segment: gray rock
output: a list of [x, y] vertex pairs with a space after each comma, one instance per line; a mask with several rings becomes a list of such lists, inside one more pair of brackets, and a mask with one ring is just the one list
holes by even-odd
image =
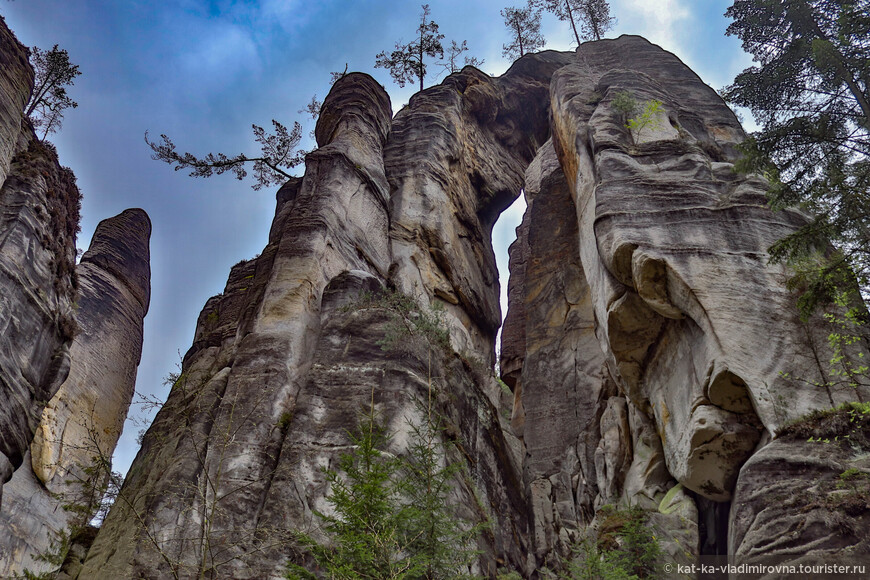
[[742, 467], [735, 489], [729, 524], [728, 552], [743, 564], [771, 561], [781, 564], [835, 564], [844, 565], [865, 563], [870, 553], [870, 542], [867, 532], [870, 521], [870, 460], [868, 438], [870, 430], [866, 416], [841, 410], [828, 418], [803, 421], [801, 426], [789, 427], [784, 434], [754, 454]]
[[34, 80], [34, 72], [28, 61], [28, 49], [22, 45], [6, 25], [4, 20], [0, 16], [0, 184], [5, 182], [13, 157], [20, 150], [19, 143], [23, 131], [24, 111], [32, 91]]
[[73, 306], [76, 298], [75, 253], [75, 236], [78, 226], [79, 193], [71, 173], [59, 167], [54, 151], [31, 136], [28, 147], [14, 157], [8, 175], [0, 190], [0, 292], [0, 332], [4, 338], [0, 343], [0, 396], [4, 402], [0, 409], [0, 482], [5, 483], [21, 463], [33, 437], [43, 408], [55, 393], [69, 371], [69, 345], [76, 331]]
[[77, 267], [80, 291], [75, 314], [79, 331], [70, 348], [71, 365], [69, 375], [45, 407], [25, 464], [4, 487], [4, 503], [0, 510], [0, 525], [12, 532], [0, 539], [0, 576], [11, 576], [27, 569], [34, 573], [51, 571], [53, 566], [33, 558], [56, 547], [58, 532], [83, 526], [90, 518], [89, 514], [65, 509], [69, 505], [85, 508], [101, 498], [95, 495], [107, 477], [105, 461], [111, 459], [132, 399], [143, 340], [143, 320], [147, 311], [150, 291], [149, 241], [151, 225], [146, 212], [136, 209], [99, 222], [88, 250]]
[[[637, 36], [582, 44], [574, 54], [548, 52], [525, 56], [495, 80], [470, 67], [415, 95], [393, 120], [383, 88], [367, 75], [349, 74], [337, 82], [324, 104], [316, 132], [320, 149], [307, 156], [305, 176], [282, 187], [267, 247], [259, 257], [233, 267], [224, 293], [209, 300], [199, 317], [193, 346], [184, 357], [182, 374], [146, 436], [122, 493], [87, 555], [80, 578], [191, 576], [204, 571], [239, 578], [279, 577], [293, 552], [292, 531], [302, 529], [318, 536], [316, 512], [328, 509], [325, 475], [346, 447], [360, 407], [373, 404], [394, 434], [389, 453], [403, 454], [408, 438], [407, 420], [421, 416], [413, 400], [428, 395], [433, 380], [439, 388], [435, 400], [470, 477], [454, 481], [451, 505], [469, 521], [491, 520], [493, 528], [479, 539], [481, 556], [474, 570], [490, 576], [502, 565], [531, 577], [542, 564], [552, 565], [580, 538], [605, 504], [645, 508], [669, 558], [686, 563], [714, 540], [700, 526], [729, 499], [741, 510], [740, 467], [792, 418], [842, 401], [870, 396], [870, 385], [825, 384], [829, 374], [818, 361], [831, 358], [822, 326], [806, 328], [797, 317], [784, 268], [768, 264], [767, 247], [807, 219], [794, 209], [773, 214], [766, 206], [764, 179], [732, 172], [743, 130], [723, 101], [677, 58]], [[505, 330], [504, 375], [514, 398], [508, 425], [506, 397], [490, 374], [500, 313], [490, 227], [524, 186], [529, 207], [512, 254], [511, 310]], [[393, 288], [414, 301], [421, 312], [441, 306], [452, 346], [435, 356], [420, 337], [383, 350], [395, 321], [382, 288]], [[664, 103], [657, 127], [631, 135], [609, 104], [622, 90]], [[221, 545], [223, 561], [201, 546]]]

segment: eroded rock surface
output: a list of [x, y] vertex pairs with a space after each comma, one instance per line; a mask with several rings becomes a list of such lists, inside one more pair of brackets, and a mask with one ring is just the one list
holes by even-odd
[[[280, 578], [287, 560], [303, 561], [292, 542], [292, 531], [303, 529], [321, 540], [316, 512], [328, 509], [325, 474], [346, 448], [360, 408], [371, 404], [395, 434], [389, 452], [404, 453], [409, 423], [421, 416], [415, 402], [438, 382], [435, 400], [470, 478], [454, 481], [453, 502], [468, 521], [490, 520], [492, 528], [480, 537], [477, 571], [491, 577], [499, 566], [533, 577], [601, 523], [604, 505], [637, 506], [646, 511], [668, 558], [683, 562], [722, 546], [717, 526], [729, 500], [740, 510], [734, 490], [742, 466], [792, 418], [840, 402], [870, 396], [870, 387], [827, 384], [825, 333], [798, 320], [783, 268], [768, 264], [766, 249], [807, 219], [797, 211], [770, 212], [765, 203], [766, 181], [732, 171], [743, 130], [722, 100], [676, 57], [636, 36], [582, 44], [574, 54], [545, 52], [520, 58], [503, 77], [492, 78], [469, 66], [416, 96], [392, 119], [385, 91], [368, 75], [350, 74], [338, 81], [324, 103], [316, 133], [320, 148], [308, 156], [305, 175], [282, 187], [268, 245], [259, 257], [233, 267], [224, 294], [208, 300], [168, 401], [148, 432], [118, 501], [94, 542], [79, 577], [98, 578], [216, 575], [243, 578]], [[494, 219], [525, 188], [528, 210], [512, 252], [511, 310], [504, 330], [503, 375], [513, 395], [512, 406], [490, 373], [499, 319], [498, 283], [490, 238]], [[386, 348], [395, 320], [387, 298], [393, 290], [411, 299], [422, 314], [441, 307], [451, 344], [436, 353], [420, 337]], [[655, 127], [631, 135], [610, 104], [621, 91], [664, 103]]]
[[[0, 189], [0, 332], [3, 338], [0, 342], [0, 416], [0, 485], [6, 482], [20, 465], [34, 435], [43, 408], [55, 393], [69, 371], [69, 345], [77, 330], [73, 310], [76, 297], [77, 282], [74, 270], [75, 258], [75, 237], [78, 230], [80, 195], [71, 171], [60, 167], [53, 147], [36, 139], [28, 122], [22, 122], [20, 116], [17, 124], [0, 125], [0, 135], [6, 128], [14, 132], [4, 134], [8, 141], [16, 144]], [[8, 99], [5, 91], [0, 101]], [[3, 49], [9, 48], [4, 40]]]
[[848, 409], [829, 414], [825, 417], [803, 421], [798, 425], [789, 427], [785, 434], [754, 454], [741, 469], [734, 494], [734, 504], [730, 518], [729, 553], [741, 562], [756, 563], [767, 561], [812, 564], [864, 564], [870, 554], [870, 542], [867, 531], [870, 520], [870, 460], [868, 440], [870, 422], [864, 412]]
[[20, 147], [19, 141], [22, 137], [22, 125], [24, 121], [24, 111], [30, 97], [34, 81], [34, 72], [28, 61], [28, 51], [7, 27], [4, 20], [0, 16], [0, 184], [5, 182], [13, 157]]
[[150, 299], [149, 239], [152, 225], [144, 211], [135, 208], [98, 224], [90, 246], [78, 265], [79, 294], [75, 314], [78, 332], [70, 348], [70, 373], [44, 409], [25, 464], [5, 487], [4, 502], [0, 510], [0, 525], [11, 532], [0, 539], [0, 577], [22, 573], [25, 568], [34, 573], [51, 571], [51, 564], [33, 559], [51, 550], [60, 532], [84, 525], [89, 516], [76, 510], [63, 509], [65, 505], [87, 509], [99, 500], [98, 493], [108, 475], [102, 460], [110, 459], [122, 429], [133, 395], [143, 339], [143, 321]]

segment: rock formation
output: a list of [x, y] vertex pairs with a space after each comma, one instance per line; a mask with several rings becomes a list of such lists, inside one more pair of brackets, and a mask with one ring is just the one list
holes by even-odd
[[0, 575], [6, 577], [45, 568], [46, 563], [34, 564], [33, 557], [46, 551], [57, 531], [88, 518], [86, 509], [75, 515], [64, 511], [63, 504], [84, 502], [77, 494], [87, 490], [69, 481], [88, 479], [99, 488], [101, 475], [87, 469], [97, 453], [111, 457], [131, 400], [142, 343], [142, 321], [148, 307], [150, 288], [149, 250], [150, 221], [142, 210], [130, 210], [101, 223], [82, 262], [75, 267], [75, 243], [79, 225], [80, 194], [71, 171], [60, 166], [53, 145], [38, 140], [23, 113], [33, 88], [34, 72], [28, 61], [28, 52], [0, 19], [0, 337], [0, 493]]
[[[103, 221], [98, 225], [89, 249], [76, 267], [80, 288], [75, 315], [79, 330], [70, 348], [71, 367], [68, 377], [45, 408], [27, 458], [30, 462], [17, 471], [5, 488], [4, 502], [0, 510], [0, 526], [11, 532], [0, 540], [0, 576], [10, 576], [27, 568], [32, 572], [50, 571], [50, 565], [33, 560], [34, 556], [55, 549], [59, 532], [83, 526], [96, 507], [107, 476], [108, 463], [121, 432], [133, 394], [142, 345], [143, 320], [148, 308], [150, 293], [149, 237], [151, 228], [148, 217], [143, 210], [127, 210], [118, 216]], [[67, 510], [64, 505], [83, 509]]]
[[[466, 465], [468, 476], [453, 482], [458, 518], [492, 523], [479, 540], [478, 573], [491, 578], [501, 566], [532, 577], [606, 519], [609, 504], [634, 505], [646, 510], [668, 557], [678, 562], [725, 551], [729, 508], [735, 525], [731, 548], [745, 552], [769, 539], [770, 528], [753, 524], [753, 482], [781, 448], [794, 450], [795, 440], [774, 439], [788, 422], [814, 410], [870, 396], [870, 385], [839, 386], [823, 362], [831, 358], [821, 324], [800, 322], [785, 284], [788, 271], [767, 261], [766, 248], [807, 219], [795, 210], [772, 213], [765, 204], [766, 181], [732, 171], [744, 133], [728, 106], [677, 58], [637, 36], [582, 44], [574, 54], [547, 52], [525, 56], [497, 79], [469, 67], [417, 95], [392, 120], [387, 93], [366, 74], [350, 74], [337, 81], [323, 105], [316, 131], [319, 148], [307, 157], [305, 175], [282, 186], [268, 244], [260, 256], [233, 267], [224, 293], [207, 301], [177, 382], [145, 438], [122, 491], [85, 560], [80, 578], [187, 577], [280, 578], [288, 560], [299, 559], [293, 533], [304, 530], [324, 542], [316, 512], [328, 509], [325, 468], [335, 468], [361, 409], [371, 405], [393, 434], [388, 452], [402, 454], [408, 442], [408, 422], [421, 420], [418, 402], [431, 394], [456, 446], [449, 457]], [[512, 395], [507, 397], [491, 374], [499, 318], [498, 282], [490, 237], [497, 215], [524, 190], [528, 209], [511, 252], [510, 308], [504, 329], [501, 368]], [[417, 309], [398, 322], [442, 311], [451, 347], [437, 349], [421, 334], [395, 344], [391, 290], [415, 300]], [[641, 103], [657, 98], [663, 106], [646, 129], [630, 133], [611, 102], [624, 91]]]
[[73, 311], [77, 288], [75, 272], [75, 237], [78, 230], [80, 195], [71, 171], [60, 167], [53, 146], [38, 141], [23, 114], [33, 83], [33, 71], [27, 61], [27, 50], [14, 37], [4, 23], [0, 22], [0, 175], [0, 330], [0, 421], [0, 490], [22, 463], [39, 422], [42, 410], [65, 379], [70, 365], [69, 346], [76, 329]]

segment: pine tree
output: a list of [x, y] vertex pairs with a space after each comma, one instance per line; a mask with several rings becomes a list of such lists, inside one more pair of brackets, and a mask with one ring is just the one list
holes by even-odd
[[457, 462], [451, 462], [447, 452], [450, 446], [443, 443], [445, 423], [444, 418], [432, 409], [434, 393], [430, 391], [426, 420], [418, 425], [411, 425], [411, 440], [407, 456], [403, 462], [400, 492], [406, 503], [406, 514], [403, 523], [403, 533], [409, 540], [409, 548], [413, 556], [414, 577], [430, 580], [467, 577], [463, 572], [478, 554], [473, 545], [475, 538], [483, 531], [485, 524], [472, 525], [458, 517], [449, 506], [450, 495], [455, 479], [463, 474], [464, 466]]
[[[392, 439], [375, 413], [374, 396], [356, 431], [350, 435], [353, 449], [341, 457], [338, 470], [326, 471], [330, 491], [326, 499], [334, 511], [331, 515], [319, 514], [331, 543], [321, 546], [305, 535], [300, 536], [301, 543], [327, 577], [339, 579], [376, 578], [416, 579], [472, 578], [467, 571], [477, 556], [476, 540], [487, 524], [466, 521], [450, 503], [456, 484], [467, 480], [464, 463], [450, 459], [454, 445], [445, 434], [448, 420], [436, 410], [438, 376], [433, 376], [434, 362], [451, 349], [448, 331], [439, 309], [422, 310], [413, 299], [398, 292], [383, 292], [363, 298], [357, 307], [385, 309], [392, 319], [379, 346], [385, 351], [422, 352], [414, 347], [421, 346], [428, 359], [426, 400], [416, 402], [418, 420], [408, 422], [410, 438], [404, 454], [397, 457], [385, 451]], [[313, 579], [317, 577], [298, 564], [290, 564], [288, 574], [291, 579]]]
[[301, 138], [301, 125], [295, 121], [292, 130], [273, 119], [274, 133], [269, 133], [255, 123], [252, 127], [256, 142], [261, 145], [261, 156], [249, 156], [243, 153], [233, 156], [228, 156], [222, 153], [209, 153], [203, 157], [198, 157], [189, 152], [179, 153], [171, 139], [165, 134], [161, 134], [161, 142], [150, 142], [146, 131], [145, 140], [153, 151], [152, 158], [173, 165], [175, 170], [190, 169], [190, 177], [209, 177], [215, 174], [232, 173], [240, 181], [248, 175], [246, 165], [251, 163], [255, 181], [251, 188], [258, 190], [265, 186], [280, 185], [287, 181], [292, 176], [289, 172], [292, 168], [302, 163], [307, 152], [297, 148]]
[[43, 140], [49, 134], [57, 131], [61, 128], [64, 111], [69, 108], [75, 108], [79, 105], [67, 95], [66, 87], [73, 85], [76, 77], [80, 75], [79, 66], [70, 63], [68, 52], [56, 45], [48, 52], [34, 46], [31, 53], [31, 60], [35, 74], [34, 88], [24, 114], [29, 117], [35, 129], [43, 129]]
[[432, 20], [428, 20], [431, 12], [428, 4], [423, 4], [422, 8], [421, 21], [417, 29], [417, 38], [412, 42], [404, 44], [398, 41], [395, 45], [395, 50], [388, 56], [384, 50], [376, 56], [375, 68], [385, 68], [389, 70], [392, 77], [400, 87], [404, 87], [407, 82], [418, 80], [422, 92], [427, 69], [426, 59], [441, 59], [444, 55], [444, 51], [441, 41], [445, 36], [439, 33], [439, 25]]
[[512, 60], [516, 59], [541, 48], [545, 45], [545, 40], [540, 31], [541, 21], [541, 12], [534, 10], [531, 4], [524, 8], [509, 7], [499, 11], [511, 35], [512, 43], [503, 45], [503, 55]]
[[[400, 41], [395, 43], [395, 49], [388, 56], [385, 50], [377, 54], [375, 67], [388, 69], [392, 78], [401, 87], [410, 82], [418, 81], [420, 90], [424, 89], [424, 80], [431, 64], [435, 64], [450, 74], [460, 69], [457, 58], [468, 50], [467, 41], [457, 42], [452, 40], [446, 51], [441, 42], [445, 36], [439, 33], [439, 24], [429, 19], [431, 12], [428, 4], [422, 5], [421, 20], [416, 32], [416, 40], [406, 44]], [[476, 58], [464, 56], [464, 65], [481, 66], [484, 61]]]
[[[331, 538], [332, 545], [320, 546], [307, 537], [302, 540], [308, 545], [317, 564], [332, 578], [387, 580], [407, 577], [411, 564], [406, 555], [400, 528], [406, 510], [399, 500], [396, 477], [400, 465], [396, 458], [382, 451], [388, 442], [387, 430], [377, 421], [373, 406], [356, 432], [351, 434], [352, 451], [341, 455], [338, 470], [327, 470], [326, 475], [331, 488], [326, 500], [333, 509], [333, 514], [317, 513], [323, 522], [323, 528]], [[289, 578], [314, 578], [303, 567], [291, 565]]]
[[[761, 129], [743, 145], [745, 156], [738, 168], [761, 173], [771, 181], [770, 201], [774, 209], [798, 205], [815, 215], [811, 222], [771, 247], [772, 260], [790, 263], [798, 272], [791, 285], [805, 290], [798, 303], [805, 316], [845, 290], [854, 289], [855, 274], [866, 298], [870, 284], [870, 101], [870, 36], [870, 2], [861, 0], [736, 0], [725, 14], [734, 20], [726, 34], [738, 36], [757, 64], [741, 72], [723, 95], [732, 104], [749, 107]], [[829, 250], [832, 241], [836, 250]]]
[[[449, 495], [455, 480], [464, 471], [461, 464], [449, 461], [443, 441], [443, 420], [432, 410], [430, 401], [427, 419], [418, 425], [410, 424], [411, 436], [407, 455], [398, 458], [385, 451], [390, 442], [390, 436], [372, 408], [360, 422], [358, 429], [350, 435], [352, 450], [340, 457], [338, 470], [326, 470], [326, 476], [331, 489], [325, 500], [333, 509], [332, 514], [317, 513], [330, 540], [330, 545], [320, 545], [305, 535], [299, 537], [320, 569], [333, 579], [435, 579], [468, 577], [464, 572], [478, 553], [472, 546], [485, 525], [466, 522], [449, 506]], [[290, 564], [288, 574], [291, 579], [309, 579], [317, 577], [298, 564]]]
[[[530, 5], [539, 11], [544, 10], [552, 13], [560, 20], [570, 23], [576, 41], [578, 45], [584, 40], [600, 40], [603, 34], [612, 28], [616, 20], [610, 16], [609, 3], [605, 0], [530, 0]], [[578, 24], [580, 28], [578, 33]]]

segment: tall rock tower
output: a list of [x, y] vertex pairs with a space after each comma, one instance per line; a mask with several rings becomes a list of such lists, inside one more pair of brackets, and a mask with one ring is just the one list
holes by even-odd
[[[794, 441], [780, 436], [789, 422], [816, 410], [870, 397], [870, 384], [838, 385], [822, 362], [831, 358], [820, 321], [804, 324], [793, 309], [785, 268], [768, 263], [767, 248], [807, 219], [794, 209], [773, 213], [767, 208], [763, 178], [733, 171], [743, 130], [724, 102], [675, 56], [635, 35], [582, 44], [575, 53], [544, 52], [523, 57], [498, 79], [470, 67], [415, 95], [393, 118], [385, 90], [363, 73], [344, 76], [324, 101], [316, 132], [319, 148], [307, 157], [305, 175], [282, 186], [268, 244], [259, 257], [233, 267], [224, 293], [207, 301], [176, 384], [149, 431], [117, 502], [88, 553], [80, 578], [186, 577], [281, 578], [288, 562], [305, 563], [298, 531], [325, 542], [318, 513], [329, 509], [326, 470], [338, 469], [361, 407], [378, 414], [393, 435], [386, 453], [406, 454], [410, 426], [423, 420], [418, 401], [430, 399], [443, 420], [446, 458], [466, 468], [453, 482], [450, 503], [458, 520], [491, 524], [476, 540], [480, 556], [472, 570], [490, 578], [502, 567], [532, 578], [605, 522], [619, 505], [643, 509], [668, 559], [687, 563], [699, 554], [771, 552], [771, 524], [758, 512], [789, 508], [766, 505], [754, 492], [763, 474], [792, 460], [791, 490], [804, 484], [793, 461]], [[510, 303], [500, 359], [507, 392], [492, 374], [500, 315], [491, 233], [496, 218], [522, 191], [529, 206], [511, 253]], [[642, 104], [659, 100], [643, 130], [630, 131], [614, 101], [623, 94]], [[795, 542], [825, 558], [841, 548], [833, 541], [817, 546], [819, 527], [796, 532]], [[416, 322], [437, 312], [450, 343], [435, 348]], [[828, 480], [857, 460], [846, 453], [819, 467]], [[867, 552], [864, 532], [840, 537], [857, 554]], [[857, 343], [846, 356], [867, 355]], [[396, 324], [408, 331], [396, 342]]]
[[[143, 210], [129, 210], [100, 224], [79, 266], [75, 265], [75, 241], [79, 226], [80, 194], [71, 170], [60, 167], [54, 146], [38, 139], [23, 112], [33, 89], [34, 72], [28, 61], [28, 52], [0, 19], [0, 493], [0, 577], [19, 576], [27, 567], [33, 572], [47, 571], [47, 563], [34, 561], [35, 556], [49, 549], [57, 534], [74, 523], [81, 526], [89, 518], [87, 506], [100, 498], [80, 496], [103, 486], [106, 472], [91, 469], [96, 457], [111, 458], [132, 397], [142, 344], [142, 326], [150, 298], [149, 242], [151, 223]], [[75, 514], [62, 507], [72, 502], [82, 508]]]

